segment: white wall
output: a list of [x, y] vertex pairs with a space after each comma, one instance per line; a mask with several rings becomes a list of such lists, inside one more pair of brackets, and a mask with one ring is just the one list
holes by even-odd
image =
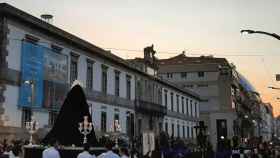
[[181, 75], [181, 73], [177, 73], [175, 72], [173, 73], [172, 74], [172, 78], [167, 78], [167, 74], [166, 73], [162, 74], [159, 74], [160, 77], [161, 75], [163, 79], [167, 79], [171, 81], [181, 82], [200, 81], [214, 81], [218, 80], [219, 72], [204, 72], [204, 77], [198, 77], [198, 72], [187, 72], [187, 76], [186, 78], [182, 78]]
[[[110, 128], [111, 130], [114, 120], [114, 116], [116, 113], [119, 114], [120, 123], [122, 132], [126, 133], [126, 128], [127, 130], [126, 123], [127, 112], [134, 113], [134, 111], [130, 109], [114, 106], [106, 104], [90, 101], [87, 102], [90, 104], [92, 104], [93, 109], [92, 120], [94, 124], [96, 132], [101, 130], [101, 113], [102, 111], [106, 112], [107, 118], [107, 125], [106, 127], [108, 132]], [[115, 109], [118, 109], [118, 111], [115, 111]]]
[[4, 91], [5, 100], [4, 107], [5, 111], [4, 112], [4, 122], [6, 126], [13, 126], [20, 127], [21, 125], [21, 112], [18, 108], [17, 105], [19, 96], [18, 93], [19, 88], [15, 86], [6, 85], [6, 91]]
[[[9, 68], [20, 71], [21, 69], [21, 50], [22, 44], [21, 40], [24, 39], [26, 34], [32, 35], [36, 37], [40, 38], [39, 44], [50, 48], [51, 43], [58, 44], [63, 48], [62, 53], [68, 55], [68, 80], [70, 77], [70, 51], [80, 55], [78, 62], [78, 79], [86, 86], [87, 57], [95, 61], [93, 67], [93, 89], [97, 91], [101, 91], [101, 64], [105, 63], [108, 67], [108, 82], [107, 89], [108, 93], [114, 95], [115, 92], [114, 87], [115, 82], [114, 81], [114, 72], [115, 68], [121, 71], [120, 82], [120, 97], [126, 98], [126, 74], [131, 75], [131, 100], [135, 100], [135, 78], [133, 74], [124, 68], [119, 67], [111, 63], [106, 62], [102, 58], [94, 57], [88, 53], [77, 49], [62, 42], [63, 41], [58, 41], [42, 34], [40, 32], [36, 32], [31, 28], [22, 26], [12, 21], [8, 21], [8, 26], [10, 30], [8, 35], [9, 43], [7, 46], [8, 54], [7, 59]], [[4, 106], [5, 110], [4, 115], [5, 125], [9, 126], [20, 127], [21, 125], [21, 120], [22, 110], [18, 107], [19, 87], [17, 86], [12, 86], [8, 85], [6, 90], [4, 93], [5, 97], [5, 101]], [[48, 124], [48, 111], [43, 109], [39, 111], [34, 110], [34, 115], [39, 122], [42, 127]], [[120, 108], [120, 119], [124, 113], [125, 109]], [[110, 110], [113, 110], [113, 106], [107, 105], [105, 106], [108, 107], [109, 114], [111, 114]], [[100, 120], [95, 120], [98, 125]], [[94, 104], [102, 105], [102, 103], [94, 103]], [[109, 118], [112, 115], [108, 115]], [[97, 118], [100, 119], [100, 117]]]
[[[191, 137], [191, 129], [193, 128], [194, 134], [195, 133], [194, 126], [196, 126], [196, 122], [194, 122], [186, 120], [179, 119], [167, 116], [164, 117], [163, 128], [164, 132], [165, 130], [165, 124], [167, 121], [168, 125], [168, 133], [170, 137], [172, 133], [172, 122], [174, 125], [174, 136], [177, 137], [178, 137], [178, 135], [177, 128], [177, 124], [181, 125], [180, 126], [180, 135], [179, 137], [182, 138], [183, 138], [183, 126], [185, 126], [185, 138], [191, 138], [195, 138], [195, 134], [194, 135], [194, 137]], [[187, 131], [188, 129], [187, 127], [189, 127], [189, 132]], [[188, 134], [188, 132], [189, 133], [189, 137]]]

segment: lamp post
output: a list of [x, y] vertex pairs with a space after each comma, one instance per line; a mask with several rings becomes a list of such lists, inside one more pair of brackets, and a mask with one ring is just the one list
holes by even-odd
[[205, 158], [206, 144], [206, 132], [207, 126], [205, 126], [203, 121], [199, 121], [199, 125], [194, 127], [196, 131], [197, 139], [197, 141], [199, 148], [200, 149], [202, 158]]
[[278, 87], [269, 86], [268, 88], [275, 90], [280, 90], [280, 88]]
[[32, 145], [33, 139], [33, 134], [39, 129], [39, 125], [38, 121], [35, 120], [34, 116], [32, 116], [30, 121], [26, 121], [25, 126], [26, 124], [26, 129], [27, 129], [30, 135], [29, 144], [30, 145]]
[[35, 103], [35, 82], [32, 78], [32, 80], [28, 80], [24, 81], [24, 84], [26, 84], [30, 85], [31, 89], [31, 107], [33, 107]]
[[277, 39], [278, 40], [280, 40], [280, 36], [278, 34], [265, 32], [263, 31], [258, 31], [252, 30], [246, 29], [248, 30], [243, 30], [239, 31], [242, 33], [255, 34], [263, 34], [269, 36], [270, 36]]
[[88, 116], [84, 116], [84, 118], [83, 122], [80, 122], [79, 124], [79, 128], [78, 128], [80, 132], [80, 133], [84, 135], [83, 142], [83, 144], [86, 144], [87, 142], [87, 136], [92, 130], [93, 125], [92, 124], [91, 122], [88, 122]]

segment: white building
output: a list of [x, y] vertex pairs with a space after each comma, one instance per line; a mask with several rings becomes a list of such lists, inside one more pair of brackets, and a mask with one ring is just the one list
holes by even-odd
[[[151, 120], [142, 115], [139, 109], [153, 108], [160, 105], [163, 113], [161, 117], [165, 121], [160, 121], [157, 127], [162, 128], [163, 124], [167, 129], [169, 133], [175, 136], [186, 137], [194, 137], [193, 127], [199, 119], [199, 97], [181, 89], [171, 84], [149, 75], [130, 66], [128, 62], [117, 56], [56, 27], [7, 4], [3, 3], [0, 6], [0, 63], [1, 67], [0, 84], [0, 140], [8, 135], [12, 138], [22, 137], [24, 132], [24, 123], [29, 120], [32, 114], [38, 119], [41, 129], [47, 129], [52, 126], [58, 113], [59, 107], [62, 103], [66, 93], [69, 89], [69, 85], [76, 79], [83, 83], [90, 108], [89, 107], [95, 127], [95, 131], [100, 134], [111, 130], [114, 120], [119, 119], [122, 131], [130, 136], [134, 135], [136, 126], [141, 132], [147, 130], [138, 124], [139, 119], [143, 121], [143, 125], [146, 125], [145, 120]], [[139, 100], [137, 109], [135, 103], [137, 100], [136, 96], [138, 92], [136, 88], [137, 78], [149, 78], [148, 83], [153, 82], [159, 85], [158, 89], [162, 92], [167, 92], [165, 96], [157, 92], [158, 100], [157, 104], [150, 104], [156, 102], [148, 99]], [[26, 80], [35, 82], [33, 94], [31, 89], [32, 84], [25, 84]], [[173, 103], [171, 103], [171, 94], [173, 94]], [[175, 98], [178, 94], [179, 103]], [[162, 104], [167, 100], [168, 104]]]
[[[127, 122], [128, 114], [133, 114], [134, 110], [135, 88], [134, 71], [120, 63], [120, 59], [116, 56], [77, 38], [76, 37], [38, 19], [6, 4], [1, 4], [1, 15], [5, 15], [1, 20], [4, 31], [7, 30], [4, 37], [5, 43], [2, 43], [2, 50], [8, 52], [4, 59], [7, 63], [6, 67], [1, 67], [3, 74], [2, 79], [8, 81], [1, 85], [5, 89], [2, 94], [5, 99], [1, 106], [3, 110], [1, 117], [2, 123], [5, 127], [12, 127], [5, 129], [17, 136], [18, 130], [10, 130], [14, 127], [23, 127], [26, 120], [30, 119], [31, 113], [31, 109], [34, 116], [39, 121], [40, 127], [45, 128], [51, 126], [57, 113], [56, 109], [48, 108], [56, 105], [51, 105], [53, 100], [58, 98], [51, 97], [47, 100], [46, 93], [52, 94], [61, 91], [52, 89], [53, 84], [59, 88], [56, 84], [58, 79], [65, 79], [65, 81], [61, 81], [62, 87], [68, 89], [69, 85], [76, 79], [80, 81], [84, 85], [84, 89], [87, 93], [88, 102], [93, 113], [92, 117], [97, 131], [109, 132], [114, 119], [119, 119], [122, 131], [126, 133], [129, 123]], [[25, 51], [25, 46], [32, 53], [40, 53], [43, 49], [44, 57], [44, 70], [51, 74], [44, 74], [44, 91], [43, 105], [38, 105], [36, 96], [34, 98], [35, 108], [30, 108], [31, 102], [27, 105], [20, 105], [20, 86], [30, 86], [25, 84], [22, 76], [23, 58]], [[35, 95], [39, 95], [39, 90], [36, 86], [36, 81], [41, 82], [36, 76], [38, 72], [34, 69], [35, 91]], [[45, 82], [53, 82], [48, 87]], [[31, 93], [27, 98], [31, 100]], [[47, 66], [52, 67], [47, 70]], [[115, 89], [118, 84], [118, 90]], [[1, 54], [5, 53], [1, 50]], [[118, 78], [118, 83], [115, 79]]]

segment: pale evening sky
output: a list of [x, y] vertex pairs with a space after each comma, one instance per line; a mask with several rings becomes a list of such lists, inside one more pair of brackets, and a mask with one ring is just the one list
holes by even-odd
[[[268, 89], [267, 87], [272, 85], [280, 88], [280, 83], [275, 81], [275, 74], [280, 72], [280, 41], [268, 36], [260, 35], [240, 35], [240, 29], [253, 29], [276, 33], [280, 34], [280, 13], [279, 8], [280, 4], [280, 0], [168, 0], [93, 0], [0, 0], [0, 2], [5, 2], [38, 17], [43, 13], [49, 13], [54, 15], [53, 24], [90, 42], [102, 48], [120, 48], [138, 50], [142, 50], [146, 46], [154, 44], [160, 58], [166, 58], [177, 54], [184, 50], [188, 53], [193, 54], [203, 54], [207, 55], [212, 54], [217, 57], [225, 57], [236, 65], [238, 70], [254, 85], [261, 95], [264, 101], [273, 103], [275, 114], [280, 114], [279, 102], [275, 99], [280, 96], [280, 91]], [[136, 52], [114, 51], [118, 55], [125, 58], [132, 58], [138, 56], [142, 56], [142, 52]], [[265, 56], [224, 56], [227, 55], [258, 55], [258, 53]], [[159, 53], [167, 50], [176, 54]]]

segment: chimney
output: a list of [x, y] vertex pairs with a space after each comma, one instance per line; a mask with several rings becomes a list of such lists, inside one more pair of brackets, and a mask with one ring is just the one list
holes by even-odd
[[50, 24], [54, 23], [53, 22], [53, 15], [49, 14], [42, 14], [40, 17], [42, 18], [40, 19]]

